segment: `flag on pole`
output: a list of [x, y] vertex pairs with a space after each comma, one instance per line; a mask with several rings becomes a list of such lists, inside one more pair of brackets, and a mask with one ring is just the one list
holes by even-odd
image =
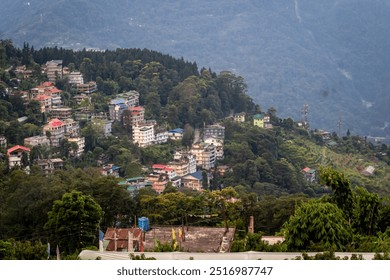
[[172, 228], [172, 238], [173, 244], [172, 242], [173, 250], [176, 250], [177, 244], [176, 236], [174, 228]]

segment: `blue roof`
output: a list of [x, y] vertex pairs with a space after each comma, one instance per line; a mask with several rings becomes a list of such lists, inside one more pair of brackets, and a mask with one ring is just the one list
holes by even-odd
[[183, 133], [184, 130], [181, 128], [175, 128], [177, 129], [170, 130], [167, 132], [174, 133]]
[[199, 170], [194, 173], [189, 174], [189, 175], [194, 177], [199, 180], [202, 180], [203, 175], [202, 177], [202, 172], [203, 171]]
[[110, 104], [114, 105], [125, 104], [125, 100], [123, 99], [114, 99], [110, 101]]

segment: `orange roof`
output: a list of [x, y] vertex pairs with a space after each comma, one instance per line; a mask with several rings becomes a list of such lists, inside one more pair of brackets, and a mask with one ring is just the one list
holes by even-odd
[[18, 150], [22, 150], [28, 152], [30, 152], [30, 149], [27, 147], [19, 145], [17, 145], [13, 147], [8, 149], [7, 151], [7, 155], [10, 156], [11, 153]]
[[61, 93], [62, 91], [56, 88], [53, 88], [49, 89], [45, 89], [45, 93], [53, 94], [57, 93]]
[[64, 125], [64, 124], [61, 120], [57, 119], [52, 119], [49, 123], [50, 126], [56, 127]]
[[52, 82], [44, 82], [39, 86], [44, 87], [49, 87], [54, 86], [54, 83]]
[[38, 96], [34, 98], [34, 99], [38, 101], [42, 101], [47, 99], [51, 99], [51, 97], [47, 95], [38, 95]]
[[132, 111], [142, 111], [145, 109], [141, 106], [136, 106], [134, 107], [129, 107], [128, 109]]

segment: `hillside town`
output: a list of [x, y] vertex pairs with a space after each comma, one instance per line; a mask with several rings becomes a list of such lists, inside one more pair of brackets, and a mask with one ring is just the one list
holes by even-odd
[[[87, 108], [91, 102], [89, 95], [97, 90], [96, 82], [92, 81], [84, 83], [83, 75], [78, 71], [70, 71], [67, 67], [63, 67], [61, 60], [52, 60], [42, 66], [42, 71], [49, 80], [27, 91], [15, 91], [27, 103], [34, 100], [39, 102], [41, 112], [47, 118], [47, 122], [42, 128], [42, 134], [30, 137], [24, 138], [24, 146], [19, 145], [11, 147], [7, 150], [9, 168], [20, 166], [28, 172], [29, 168], [28, 160], [30, 151], [33, 146], [60, 147], [65, 139], [69, 145], [69, 157], [79, 157], [84, 153], [85, 139], [80, 134], [80, 128], [79, 121], [90, 122], [97, 126], [102, 136], [106, 137], [111, 135], [112, 124], [116, 122], [125, 127], [131, 127], [131, 138], [134, 143], [141, 148], [173, 141], [179, 142], [183, 139], [184, 129], [180, 127], [168, 130], [161, 126], [158, 121], [145, 119], [145, 107], [140, 105], [140, 95], [135, 90], [118, 94], [108, 102], [108, 114], [100, 113], [94, 113]], [[151, 186], [158, 193], [162, 193], [169, 184], [176, 187], [182, 187], [200, 191], [208, 187], [214, 171], [225, 172], [230, 166], [217, 166], [216, 162], [224, 158], [224, 149], [225, 127], [217, 123], [210, 125], [206, 125], [197, 131], [201, 136], [189, 147], [182, 147], [176, 150], [173, 156], [174, 160], [166, 164], [157, 163], [144, 167], [151, 171], [146, 177], [126, 178], [118, 184], [127, 186], [129, 191], [134, 191], [146, 186]], [[54, 153], [48, 158], [38, 158], [35, 163], [48, 175], [59, 169], [63, 169], [63, 160]], [[78, 92], [72, 97], [77, 107], [73, 108], [66, 106], [61, 97], [62, 91], [55, 86], [55, 80], [66, 78], [69, 87]], [[119, 177], [120, 166], [116, 166], [105, 159], [99, 162], [101, 174]], [[256, 113], [253, 117], [253, 126], [268, 129], [272, 128], [269, 115]], [[18, 66], [15, 71], [24, 78], [31, 77], [32, 72], [24, 66]], [[231, 118], [237, 122], [245, 122], [247, 116], [245, 112], [233, 114]], [[19, 120], [23, 122], [23, 117]]]

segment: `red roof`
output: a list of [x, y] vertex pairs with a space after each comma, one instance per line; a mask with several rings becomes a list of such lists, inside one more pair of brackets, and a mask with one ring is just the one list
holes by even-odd
[[308, 167], [305, 168], [301, 170], [306, 173], [310, 171], [312, 169]]
[[45, 89], [45, 93], [53, 94], [57, 93], [61, 93], [62, 91], [56, 88], [53, 88], [49, 89]]
[[39, 86], [44, 87], [50, 87], [54, 86], [54, 83], [52, 82], [44, 82]]
[[7, 155], [10, 156], [10, 154], [18, 150], [21, 150], [26, 152], [30, 152], [30, 148], [24, 146], [18, 145], [17, 145], [13, 147], [8, 149], [7, 151]]
[[61, 120], [57, 119], [52, 119], [49, 123], [50, 126], [56, 127], [64, 125], [64, 124]]
[[166, 171], [172, 171], [175, 169], [167, 167], [166, 165], [160, 164], [156, 164], [152, 165], [153, 170], [154, 169], [158, 169]]
[[142, 111], [145, 109], [141, 106], [136, 106], [134, 107], [129, 107], [129, 110], [134, 111]]
[[104, 240], [109, 240], [109, 243], [107, 247], [107, 251], [114, 251], [115, 249], [115, 239], [117, 240], [116, 243], [117, 250], [121, 250], [129, 248], [128, 247], [128, 238], [129, 232], [133, 233], [133, 247], [137, 244], [141, 237], [142, 230], [139, 228], [108, 228], [104, 236]]

